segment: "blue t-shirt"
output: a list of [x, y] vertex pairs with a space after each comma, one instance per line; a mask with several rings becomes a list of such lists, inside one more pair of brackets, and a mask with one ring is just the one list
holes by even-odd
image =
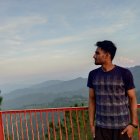
[[130, 121], [129, 100], [127, 94], [127, 90], [135, 88], [133, 80], [133, 77], [130, 71], [127, 69], [118, 66], [114, 66], [116, 67], [110, 71], [106, 72], [103, 71], [101, 67], [94, 70], [89, 73], [89, 75], [87, 85], [89, 88], [93, 88], [95, 93], [95, 106], [96, 110], [95, 117], [96, 126], [104, 128], [115, 129], [120, 129], [126, 127], [130, 122]]

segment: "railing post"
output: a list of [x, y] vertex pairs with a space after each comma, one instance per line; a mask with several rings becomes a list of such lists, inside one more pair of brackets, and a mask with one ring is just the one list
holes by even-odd
[[0, 140], [4, 140], [4, 134], [3, 129], [2, 116], [2, 112], [0, 110]]
[[140, 121], [138, 117], [138, 140], [140, 140]]

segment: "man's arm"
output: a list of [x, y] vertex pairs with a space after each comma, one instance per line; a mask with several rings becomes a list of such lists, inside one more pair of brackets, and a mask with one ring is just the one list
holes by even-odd
[[[127, 91], [128, 97], [129, 97], [130, 107], [131, 119], [131, 123], [136, 126], [137, 126], [138, 122], [137, 123], [138, 118], [137, 113], [137, 101], [135, 91], [135, 89], [131, 89]], [[127, 135], [131, 138], [133, 134], [134, 130], [134, 126], [130, 125], [128, 125], [122, 132], [122, 134], [127, 133]]]
[[91, 88], [89, 88], [89, 118], [91, 130], [93, 134], [94, 137], [95, 135], [95, 129], [94, 125], [95, 117], [95, 94], [93, 89]]
[[137, 114], [137, 101], [135, 91], [135, 89], [130, 89], [132, 90], [128, 90], [128, 95], [130, 103], [130, 108], [131, 118], [132, 124], [137, 125], [138, 122], [137, 121], [138, 117]]

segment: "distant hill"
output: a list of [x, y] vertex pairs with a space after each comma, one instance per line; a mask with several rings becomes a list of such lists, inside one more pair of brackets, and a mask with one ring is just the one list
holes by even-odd
[[15, 109], [24, 108], [25, 106], [29, 106], [32, 104], [39, 104], [37, 105], [43, 104], [47, 105], [52, 102], [56, 99], [61, 97], [65, 97], [70, 98], [76, 95], [79, 95], [84, 97], [88, 97], [88, 90], [86, 86], [87, 80], [86, 78], [82, 78], [80, 77], [75, 79], [67, 81], [48, 81], [38, 84], [35, 85], [31, 87], [22, 89], [18, 89], [11, 92], [3, 95], [3, 101], [2, 108], [3, 110], [8, 109]]
[[[36, 107], [40, 106], [45, 107], [57, 106], [57, 102], [59, 108], [59, 105], [63, 106], [64, 100], [65, 102], [64, 98], [68, 99], [67, 100], [67, 104], [70, 104], [70, 102], [73, 98], [79, 96], [81, 102], [82, 101], [84, 97], [84, 104], [88, 97], [88, 89], [86, 86], [87, 82], [87, 78], [82, 78], [80, 77], [75, 79], [67, 81], [54, 80], [48, 81], [43, 82], [27, 88], [22, 89], [18, 89], [11, 92], [3, 95], [3, 101], [2, 108], [3, 110], [12, 109], [19, 109]], [[138, 103], [140, 103], [140, 85], [139, 87], [140, 81], [140, 66], [137, 66], [129, 68], [132, 73], [134, 77], [134, 81], [136, 86]], [[74, 101], [76, 102], [76, 100], [73, 100]], [[60, 100], [60, 102], [57, 101]], [[71, 102], [71, 103], [75, 103], [73, 102]]]
[[132, 73], [134, 77], [135, 87], [136, 85], [136, 90], [137, 92], [136, 93], [138, 102], [140, 105], [140, 66], [137, 66], [129, 68]]
[[53, 101], [49, 103], [44, 103], [36, 104], [36, 103], [28, 105], [23, 106], [24, 109], [28, 109], [28, 108], [32, 109], [43, 108], [49, 108], [64, 107], [68, 107], [77, 105], [78, 106], [87, 106], [88, 104], [88, 99], [89, 98], [78, 95], [74, 95], [76, 96], [68, 97], [59, 97], [57, 98]]
[[137, 91], [140, 90], [140, 66], [137, 66], [129, 68], [132, 73], [134, 77], [134, 80]]

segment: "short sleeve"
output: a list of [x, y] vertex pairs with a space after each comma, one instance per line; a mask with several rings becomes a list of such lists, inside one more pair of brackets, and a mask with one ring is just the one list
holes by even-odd
[[92, 88], [93, 88], [92, 81], [92, 76], [93, 78], [92, 73], [91, 71], [88, 76], [87, 87]]
[[125, 88], [126, 91], [131, 89], [135, 88], [133, 77], [132, 73], [128, 70], [126, 70], [124, 74], [125, 78], [124, 76]]

